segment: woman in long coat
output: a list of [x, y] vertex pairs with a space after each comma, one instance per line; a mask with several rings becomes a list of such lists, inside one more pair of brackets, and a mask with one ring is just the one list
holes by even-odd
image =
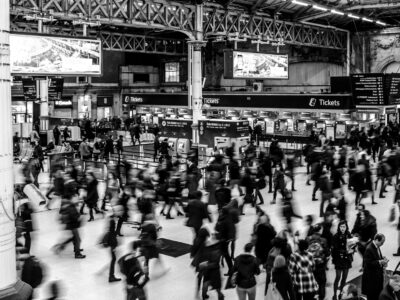
[[90, 217], [89, 222], [94, 220], [93, 213], [93, 208], [98, 214], [100, 211], [97, 206], [97, 203], [99, 199], [98, 191], [97, 190], [98, 182], [93, 173], [92, 174], [91, 172], [87, 174], [87, 196], [85, 202], [87, 205], [89, 209], [90, 213]]

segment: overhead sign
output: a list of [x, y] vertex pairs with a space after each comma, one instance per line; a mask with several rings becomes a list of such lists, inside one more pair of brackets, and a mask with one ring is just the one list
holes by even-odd
[[211, 94], [203, 94], [203, 100], [204, 104], [208, 104], [212, 107], [234, 107], [257, 108], [273, 108], [306, 109], [320, 109], [339, 110], [352, 109], [353, 107], [352, 99], [350, 95], [317, 94]]
[[256, 53], [237, 51], [225, 51], [225, 72], [224, 74], [226, 78], [236, 78], [259, 79], [288, 79], [288, 55], [283, 54]]
[[54, 107], [57, 108], [72, 108], [73, 106], [72, 97], [65, 97], [60, 100], [56, 100], [54, 103]]
[[62, 97], [63, 90], [64, 78], [51, 78], [49, 79], [48, 80], [48, 100], [60, 100]]
[[37, 99], [37, 95], [36, 80], [35, 80], [31, 78], [23, 78], [22, 81], [23, 90], [24, 100], [27, 101], [34, 101]]
[[355, 74], [351, 75], [352, 93], [353, 93], [354, 101], [356, 105], [369, 105], [373, 106], [380, 105], [384, 105], [385, 103], [384, 78], [384, 74], [371, 73], [369, 74]]
[[244, 137], [249, 135], [249, 121], [241, 120], [234, 121], [226, 120], [199, 120], [199, 138], [200, 144], [205, 144], [210, 147], [214, 147], [216, 137], [222, 137], [233, 138]]
[[188, 106], [188, 94], [164, 93], [147, 93], [149, 94], [143, 93], [135, 93], [133, 94], [122, 94], [123, 104], [142, 104], [146, 105], [167, 106]]
[[100, 76], [102, 73], [102, 48], [100, 39], [85, 39], [65, 37], [45, 36], [47, 35], [10, 34], [10, 54], [11, 74], [18, 74], [55, 75], [95, 75]]
[[161, 118], [159, 119], [160, 135], [164, 137], [179, 138], [183, 138], [192, 139], [192, 127], [193, 121], [191, 120], [171, 119], [167, 119]]
[[400, 74], [386, 74], [385, 85], [387, 94], [388, 102], [387, 102], [389, 105], [394, 104], [400, 104]]

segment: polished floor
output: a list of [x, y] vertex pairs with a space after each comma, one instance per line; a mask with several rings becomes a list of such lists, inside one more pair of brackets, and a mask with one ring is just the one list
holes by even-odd
[[[64, 295], [63, 299], [100, 300], [114, 300], [125, 299], [124, 282], [108, 284], [108, 269], [109, 255], [108, 250], [99, 246], [99, 240], [106, 227], [105, 220], [98, 214], [94, 222], [86, 223], [88, 216], [82, 216], [85, 222], [81, 229], [82, 245], [87, 258], [82, 260], [74, 260], [71, 246], [58, 256], [51, 251], [51, 247], [61, 239], [66, 238], [58, 219], [59, 215], [57, 209], [49, 211], [42, 211], [34, 214], [36, 230], [33, 234], [32, 254], [40, 258], [46, 267], [46, 280], [36, 292], [35, 299], [46, 299], [49, 281], [60, 280], [63, 287]], [[156, 270], [152, 271], [154, 275], [146, 287], [149, 300], [195, 299], [195, 275], [193, 270], [190, 266], [191, 259], [188, 254], [177, 258], [162, 256], [165, 263], [170, 269], [166, 275], [159, 277]], [[393, 269], [397, 264], [399, 260], [391, 255], [397, 248], [397, 233], [395, 225], [388, 223], [389, 210], [393, 200], [393, 187], [389, 187], [388, 192], [385, 199], [378, 199], [379, 204], [372, 206], [370, 198], [364, 200], [367, 207], [378, 220], [378, 231], [384, 233], [387, 238], [382, 250], [383, 255], [390, 259], [388, 269]], [[311, 202], [312, 186], [305, 185], [306, 177], [305, 168], [299, 168], [296, 178], [296, 187], [298, 191], [294, 193], [297, 211], [303, 216], [310, 214], [317, 215], [319, 211], [319, 202]], [[184, 226], [184, 220], [181, 216], [172, 220], [167, 220], [163, 217], [158, 217], [163, 229], [160, 234], [161, 237], [190, 244], [192, 239], [192, 233], [190, 229]], [[250, 241], [250, 236], [256, 217], [254, 208], [246, 207], [245, 214], [238, 225], [238, 236], [236, 254], [240, 254], [244, 244]], [[264, 190], [263, 194], [266, 204], [261, 207], [269, 214], [276, 229], [282, 228], [282, 223], [280, 217], [280, 201], [275, 205], [270, 204], [273, 195]], [[119, 239], [118, 257], [127, 252], [127, 244], [137, 238], [139, 232], [125, 224], [123, 230], [124, 237]], [[350, 192], [345, 192], [349, 202], [348, 217], [351, 228], [355, 220], [354, 203], [354, 194]], [[349, 280], [360, 275], [361, 259], [357, 253], [349, 276]], [[263, 299], [263, 293], [265, 286], [265, 272], [258, 276], [257, 299]], [[331, 265], [328, 272], [327, 299], [331, 299], [334, 271]], [[238, 299], [234, 290], [225, 290], [226, 299]], [[45, 191], [47, 184], [46, 173], [40, 176], [41, 188]], [[299, 220], [294, 224], [300, 231], [303, 226], [303, 222]], [[217, 299], [215, 292], [209, 292], [210, 299]], [[213, 219], [216, 220], [215, 207], [210, 207], [213, 214]], [[209, 228], [214, 228], [214, 224], [209, 224]], [[117, 270], [116, 276], [120, 277]]]

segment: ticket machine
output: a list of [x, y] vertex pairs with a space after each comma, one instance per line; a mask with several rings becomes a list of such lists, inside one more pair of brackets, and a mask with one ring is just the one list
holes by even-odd
[[249, 141], [250, 141], [250, 137], [248, 136], [244, 136], [246, 137], [240, 137], [232, 139], [232, 143], [235, 143], [235, 149], [234, 149], [237, 156], [244, 152], [244, 148], [247, 146]]
[[176, 157], [177, 153], [177, 143], [178, 139], [176, 138], [168, 138], [168, 144], [170, 148], [169, 153], [171, 157]]
[[177, 140], [177, 155], [179, 156], [180, 166], [180, 170], [181, 172], [185, 172], [187, 168], [186, 159], [187, 161], [188, 154], [190, 150], [190, 143], [189, 139], [185, 139], [181, 138]]
[[190, 148], [190, 140], [188, 139], [181, 138], [177, 140], [177, 152], [179, 156], [186, 158], [189, 152]]
[[229, 137], [215, 137], [214, 140], [214, 145], [217, 149], [221, 151], [221, 153], [225, 153], [226, 148], [230, 147], [231, 145], [231, 138]]

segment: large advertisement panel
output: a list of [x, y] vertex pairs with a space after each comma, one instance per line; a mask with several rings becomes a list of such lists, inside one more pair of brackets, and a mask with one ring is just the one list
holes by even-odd
[[288, 79], [288, 55], [270, 54], [260, 53], [256, 53], [233, 51], [233, 78], [267, 79]]
[[96, 39], [84, 39], [76, 38], [39, 35], [10, 34], [10, 54], [11, 74], [40, 75], [89, 75], [100, 76], [102, 72], [102, 54], [101, 41]]

